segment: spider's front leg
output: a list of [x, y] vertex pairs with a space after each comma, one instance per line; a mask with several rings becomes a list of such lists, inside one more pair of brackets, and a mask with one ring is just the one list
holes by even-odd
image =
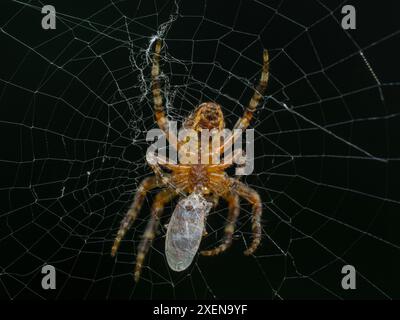
[[269, 55], [267, 50], [265, 49], [263, 53], [263, 64], [261, 76], [259, 82], [249, 103], [246, 109], [242, 118], [238, 120], [233, 129], [241, 129], [243, 130], [247, 128], [260, 102], [263, 97], [268, 83], [269, 75]]
[[220, 147], [220, 153], [224, 152], [224, 149], [229, 149], [234, 144], [238, 137], [241, 133], [240, 130], [234, 130], [237, 129], [245, 130], [248, 127], [259, 104], [265, 93], [267, 86], [269, 78], [269, 54], [266, 48], [263, 53], [263, 63], [261, 76], [259, 82], [249, 103], [245, 110], [243, 115], [236, 123], [233, 129], [234, 134], [232, 134], [230, 138]]
[[136, 260], [134, 275], [134, 279], [136, 282], [139, 280], [143, 263], [143, 262], [153, 240], [159, 223], [159, 220], [163, 212], [165, 205], [173, 199], [177, 194], [175, 190], [169, 189], [165, 189], [156, 195], [151, 211], [151, 216], [146, 227], [143, 237], [139, 245]]
[[162, 42], [159, 38], [155, 42], [155, 49], [153, 57], [153, 61], [151, 74], [152, 78], [152, 90], [154, 106], [155, 118], [157, 123], [159, 127], [165, 134], [170, 143], [176, 148], [178, 141], [175, 135], [170, 129], [168, 118], [165, 112], [163, 104], [161, 92], [160, 75], [160, 65], [159, 67], [160, 54]]
[[140, 209], [141, 208], [146, 195], [150, 190], [160, 186], [159, 179], [154, 176], [146, 178], [142, 181], [137, 190], [135, 196], [134, 200], [131, 205], [130, 208], [121, 222], [120, 226], [111, 251], [111, 255], [114, 257], [118, 249], [121, 241], [135, 220]]

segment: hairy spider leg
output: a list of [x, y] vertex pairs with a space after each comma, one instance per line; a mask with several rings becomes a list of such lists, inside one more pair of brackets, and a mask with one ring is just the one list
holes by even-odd
[[248, 127], [253, 116], [261, 99], [264, 95], [268, 83], [269, 75], [269, 56], [268, 51], [266, 48], [263, 53], [263, 64], [261, 76], [259, 82], [249, 103], [247, 107], [244, 112], [244, 115], [236, 123], [233, 129], [234, 134], [220, 147], [220, 153], [223, 153], [225, 148], [230, 148], [234, 144], [238, 137], [238, 131], [235, 135], [235, 129], [239, 129], [244, 130]]
[[159, 180], [156, 176], [151, 176], [144, 179], [139, 186], [137, 190], [133, 201], [130, 207], [125, 216], [121, 222], [120, 226], [111, 251], [111, 255], [114, 257], [118, 249], [121, 241], [135, 220], [140, 209], [141, 208], [146, 195], [149, 191], [155, 188], [160, 186]]
[[228, 202], [228, 209], [229, 209], [227, 221], [224, 232], [224, 237], [221, 244], [214, 248], [207, 250], [201, 251], [200, 253], [205, 256], [212, 256], [217, 255], [223, 252], [231, 246], [232, 242], [233, 235], [235, 228], [237, 219], [239, 215], [240, 210], [239, 201], [239, 196], [233, 192], [229, 192], [222, 197]]
[[251, 255], [256, 250], [260, 243], [261, 239], [261, 230], [262, 232], [261, 224], [262, 204], [261, 199], [258, 193], [254, 190], [238, 180], [233, 179], [235, 184], [234, 188], [236, 192], [239, 196], [243, 198], [247, 201], [252, 205], [252, 229], [253, 239], [249, 247], [244, 252], [245, 255]]
[[154, 201], [152, 206], [150, 215], [150, 219], [147, 224], [143, 237], [138, 247], [138, 252], [136, 258], [134, 277], [135, 282], [138, 282], [141, 273], [143, 262], [153, 240], [159, 223], [159, 220], [163, 212], [165, 205], [178, 195], [175, 190], [169, 189], [165, 189], [157, 194]]
[[155, 118], [157, 123], [159, 127], [165, 134], [170, 143], [177, 149], [177, 138], [169, 127], [169, 122], [164, 109], [161, 92], [161, 86], [159, 78], [160, 70], [159, 62], [160, 58], [160, 54], [162, 42], [159, 38], [155, 42], [155, 50], [153, 56], [153, 61], [151, 74], [152, 78], [152, 90], [154, 106]]

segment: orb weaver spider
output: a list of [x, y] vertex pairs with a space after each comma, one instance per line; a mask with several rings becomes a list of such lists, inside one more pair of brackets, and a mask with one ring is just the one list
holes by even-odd
[[[149, 191], [156, 188], [163, 188], [156, 196], [151, 209], [151, 214], [141, 241], [138, 247], [134, 275], [135, 282], [139, 280], [144, 260], [154, 238], [165, 205], [179, 195], [183, 195], [172, 215], [168, 227], [166, 239], [166, 255], [169, 266], [175, 271], [182, 271], [190, 265], [199, 247], [202, 236], [205, 232], [205, 219], [212, 206], [216, 205], [221, 197], [228, 203], [228, 215], [222, 243], [214, 248], [199, 252], [205, 256], [211, 256], [219, 254], [226, 250], [231, 245], [240, 207], [239, 196], [248, 201], [252, 206], [252, 228], [253, 238], [251, 243], [243, 253], [250, 256], [259, 245], [261, 240], [261, 224], [262, 204], [260, 196], [256, 191], [237, 179], [229, 177], [225, 171], [232, 163], [210, 164], [186, 164], [156, 163], [148, 163], [156, 175], [145, 178], [138, 187], [133, 202], [122, 221], [111, 251], [111, 255], [115, 256], [121, 241], [135, 220], [146, 196]], [[160, 69], [159, 64], [162, 42], [157, 38], [155, 45], [151, 75], [152, 79], [152, 90], [154, 105], [155, 119], [159, 127], [163, 131], [170, 143], [176, 143], [179, 149], [181, 142], [169, 129], [169, 122], [164, 110], [159, 77]], [[216, 129], [220, 132], [225, 127], [224, 116], [220, 105], [213, 102], [206, 102], [199, 105], [182, 125], [199, 132], [203, 129]], [[242, 117], [235, 124], [234, 129], [243, 129], [247, 128], [260, 101], [264, 94], [269, 79], [269, 59], [268, 50], [263, 51], [263, 64], [261, 77], [252, 97]], [[234, 135], [217, 150], [211, 151], [221, 153], [223, 149], [235, 142]]]

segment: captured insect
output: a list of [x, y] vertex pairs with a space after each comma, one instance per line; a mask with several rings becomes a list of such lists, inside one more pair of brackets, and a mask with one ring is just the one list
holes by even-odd
[[205, 223], [206, 217], [213, 205], [205, 199], [201, 194], [193, 193], [187, 197], [182, 199], [177, 205], [168, 225], [166, 237], [165, 251], [168, 264], [173, 271], [182, 271], [189, 267], [200, 245], [201, 239], [205, 229]]
[[[181, 196], [168, 224], [165, 245], [165, 251], [168, 264], [173, 271], [182, 271], [190, 266], [199, 248], [202, 236], [205, 232], [205, 224], [207, 216], [213, 206], [218, 204], [220, 197], [228, 202], [228, 215], [222, 243], [214, 248], [199, 252], [205, 256], [211, 256], [219, 254], [231, 246], [240, 207], [239, 196], [248, 201], [252, 206], [252, 228], [253, 240], [243, 254], [250, 255], [259, 247], [261, 239], [261, 225], [262, 203], [259, 194], [254, 190], [236, 178], [229, 177], [225, 171], [233, 163], [203, 164], [174, 164], [167, 161], [157, 162], [147, 162], [156, 174], [143, 180], [138, 188], [131, 206], [122, 221], [111, 251], [111, 255], [115, 256], [121, 241], [135, 220], [146, 196], [149, 191], [156, 188], [162, 189], [156, 196], [151, 209], [151, 214], [137, 252], [134, 276], [135, 281], [139, 280], [144, 260], [154, 238], [165, 205], [177, 197]], [[204, 129], [222, 131], [225, 126], [224, 116], [220, 105], [214, 102], [206, 102], [199, 105], [183, 124], [183, 128], [188, 128], [200, 133]], [[161, 93], [159, 60], [162, 44], [161, 40], [156, 40], [152, 69], [152, 90], [154, 105], [155, 119], [159, 127], [165, 134], [168, 140], [177, 142], [178, 152], [182, 142], [169, 131], [169, 121], [165, 113]], [[248, 127], [255, 111], [265, 92], [269, 76], [269, 60], [268, 51], [264, 49], [261, 78], [247, 107], [242, 118], [237, 121], [234, 128], [243, 130]], [[222, 154], [223, 148], [216, 148], [210, 154]], [[234, 135], [229, 142], [233, 145], [236, 139]]]

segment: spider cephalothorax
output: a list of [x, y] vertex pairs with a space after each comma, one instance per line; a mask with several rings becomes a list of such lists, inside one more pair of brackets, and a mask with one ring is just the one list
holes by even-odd
[[213, 129], [221, 130], [225, 127], [224, 118], [220, 105], [213, 102], [206, 102], [199, 105], [193, 113], [193, 114], [188, 117], [184, 124], [184, 127], [193, 129], [197, 131], [204, 129], [212, 130]]
[[[156, 188], [162, 189], [156, 196], [151, 209], [151, 214], [143, 238], [139, 244], [134, 275], [135, 281], [139, 279], [144, 259], [154, 237], [165, 205], [178, 196], [182, 197], [173, 213], [168, 226], [166, 241], [166, 255], [169, 266], [176, 271], [182, 271], [190, 265], [200, 245], [201, 235], [205, 233], [205, 219], [212, 206], [217, 204], [221, 197], [227, 201], [229, 210], [225, 230], [225, 234], [221, 244], [209, 250], [201, 251], [201, 255], [210, 256], [215, 255], [224, 251], [231, 245], [236, 223], [239, 213], [239, 197], [245, 198], [252, 206], [252, 225], [253, 239], [244, 253], [248, 256], [255, 251], [261, 240], [261, 221], [262, 206], [260, 197], [257, 192], [237, 179], [229, 177], [224, 171], [233, 164], [229, 162], [200, 162], [202, 153], [206, 152], [208, 157], [219, 155], [235, 143], [236, 136], [232, 135], [221, 147], [213, 149], [211, 144], [206, 150], [199, 148], [200, 152], [196, 152], [195, 161], [182, 163], [171, 163], [167, 161], [148, 161], [155, 174], [143, 180], [139, 186], [132, 204], [121, 223], [111, 253], [114, 257], [123, 237], [134, 221], [143, 203], [147, 192]], [[159, 61], [162, 41], [157, 40], [153, 59], [152, 74], [152, 91], [154, 99], [155, 118], [158, 125], [165, 134], [170, 143], [177, 147], [179, 153], [185, 146], [189, 139], [180, 139], [168, 130], [169, 122], [165, 114], [162, 101], [159, 77]], [[221, 132], [225, 126], [223, 113], [220, 105], [214, 102], [206, 102], [199, 105], [183, 124], [183, 128], [194, 130], [197, 137], [205, 129]], [[264, 49], [262, 71], [260, 81], [244, 113], [243, 117], [238, 120], [233, 129], [243, 130], [247, 128], [260, 101], [263, 96], [268, 80], [268, 52]]]

